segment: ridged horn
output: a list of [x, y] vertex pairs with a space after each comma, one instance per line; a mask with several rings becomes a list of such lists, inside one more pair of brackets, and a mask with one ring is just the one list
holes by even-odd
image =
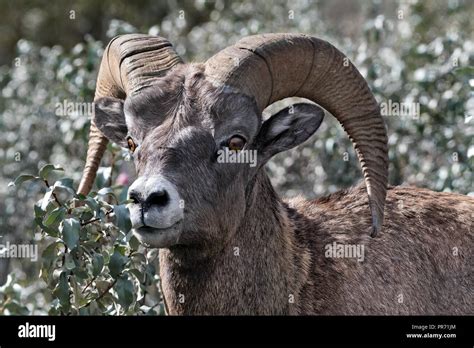
[[[94, 100], [104, 97], [113, 97], [123, 99], [128, 95], [135, 93], [153, 84], [175, 65], [182, 63], [181, 58], [177, 55], [169, 41], [161, 37], [138, 34], [129, 34], [115, 37], [109, 43], [104, 52], [99, 70]], [[87, 195], [90, 191], [94, 182], [99, 165], [107, 146], [108, 141], [92, 121], [90, 130], [86, 163], [78, 190], [80, 194]]]
[[365, 80], [345, 55], [326, 41], [306, 35], [296, 34], [263, 34], [245, 38], [216, 54], [207, 61], [205, 71], [207, 78], [216, 85], [227, 85], [255, 97], [260, 112], [273, 102], [289, 97], [302, 97], [313, 101], [325, 108], [339, 121], [353, 143], [363, 171], [372, 217], [372, 236], [376, 235], [382, 228], [388, 176], [388, 157], [386, 129], [377, 103]]

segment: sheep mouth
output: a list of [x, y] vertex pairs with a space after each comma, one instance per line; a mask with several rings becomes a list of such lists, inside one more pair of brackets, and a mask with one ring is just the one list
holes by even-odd
[[146, 246], [150, 247], [159, 248], [167, 248], [176, 244], [178, 244], [181, 235], [182, 229], [182, 219], [174, 224], [168, 227], [164, 228], [159, 228], [148, 226], [143, 226], [138, 228], [132, 229], [134, 234], [140, 242]]

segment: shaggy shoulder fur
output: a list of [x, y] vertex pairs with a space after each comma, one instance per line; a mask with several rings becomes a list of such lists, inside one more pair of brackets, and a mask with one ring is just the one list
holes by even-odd
[[[474, 259], [473, 255], [474, 243], [474, 199], [459, 194], [434, 192], [426, 189], [402, 186], [389, 188], [385, 211], [385, 218], [382, 232], [378, 238], [370, 238], [370, 219], [364, 185], [358, 186], [311, 202], [301, 199], [289, 200], [287, 207], [290, 221], [294, 221], [294, 231], [297, 243], [311, 255], [306, 284], [300, 288], [298, 313], [303, 314], [473, 314], [474, 310]], [[327, 253], [328, 245], [364, 246], [363, 262], [354, 257], [336, 257]]]

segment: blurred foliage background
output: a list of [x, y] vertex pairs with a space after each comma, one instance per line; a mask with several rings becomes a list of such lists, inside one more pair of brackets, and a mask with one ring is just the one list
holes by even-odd
[[[77, 284], [86, 284], [92, 280], [98, 292], [86, 295], [97, 299], [100, 292], [97, 276], [97, 254], [91, 254], [90, 262], [96, 261], [90, 274], [73, 281], [71, 275], [82, 265], [73, 250], [51, 249], [51, 241], [64, 231], [64, 222], [50, 217], [56, 207], [45, 208], [40, 219], [51, 224], [50, 234], [35, 223], [35, 203], [47, 193], [43, 180], [28, 181], [21, 186], [8, 187], [8, 183], [21, 173], [35, 173], [48, 162], [64, 167], [64, 173], [54, 170], [47, 174], [51, 183], [66, 176], [72, 180], [61, 180], [57, 195], [65, 202], [83, 198], [74, 196], [84, 163], [89, 123], [87, 112], [79, 110], [62, 115], [57, 108], [65, 103], [90, 103], [93, 97], [98, 67], [104, 47], [113, 36], [124, 33], [142, 32], [167, 37], [186, 61], [201, 61], [246, 35], [269, 32], [303, 32], [328, 40], [348, 56], [366, 78], [380, 103], [417, 103], [421, 109], [418, 117], [386, 116], [390, 149], [390, 184], [406, 184], [473, 195], [474, 73], [474, 2], [468, 0], [430, 1], [361, 1], [316, 1], [300, 0], [250, 1], [207, 0], [187, 1], [67, 1], [45, 2], [22, 0], [13, 1], [1, 0], [2, 18], [0, 25], [0, 232], [0, 243], [37, 243], [44, 257], [36, 263], [23, 259], [0, 259], [0, 301], [0, 314], [32, 313], [63, 313], [154, 314], [164, 312], [149, 310], [161, 302], [159, 294], [150, 290], [156, 283], [155, 261], [142, 261], [144, 275], [155, 280], [136, 283], [112, 270], [113, 265], [108, 264], [102, 286], [113, 285], [112, 296], [104, 305], [91, 310], [86, 297], [78, 306], [86, 304], [87, 310], [73, 310], [62, 302], [69, 291], [77, 295]], [[350, 140], [332, 117], [327, 117], [322, 126], [308, 142], [294, 150], [279, 155], [266, 166], [281, 195], [291, 196], [301, 194], [310, 198], [323, 195], [354, 184], [362, 178]], [[123, 203], [123, 194], [134, 175], [124, 152], [111, 145], [97, 179], [95, 191], [108, 185], [119, 203]], [[143, 255], [152, 252], [131, 244], [127, 229], [119, 226], [111, 245], [99, 247], [107, 263], [128, 258], [129, 266], [132, 253]], [[96, 229], [115, 229], [102, 210], [94, 211], [97, 205], [107, 208], [107, 200], [99, 194], [91, 198], [91, 211], [69, 211], [72, 220], [82, 221], [85, 213], [99, 219]], [[139, 299], [132, 287], [148, 287], [152, 300]], [[45, 280], [47, 267], [57, 268], [56, 276]], [[87, 237], [81, 237], [80, 243], [85, 243], [95, 232], [87, 225]], [[289, 102], [284, 100], [268, 108], [270, 113]], [[53, 267], [51, 259], [44, 259], [53, 255], [63, 263]], [[66, 264], [68, 255], [72, 255], [73, 263]]]

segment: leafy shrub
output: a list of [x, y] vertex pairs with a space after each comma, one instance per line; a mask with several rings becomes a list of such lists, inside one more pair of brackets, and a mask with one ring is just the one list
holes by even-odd
[[[15, 186], [34, 180], [43, 182], [45, 191], [44, 195], [34, 206], [35, 223], [39, 228], [42, 247], [40, 277], [51, 292], [51, 303], [48, 314], [79, 314], [83, 315], [96, 314], [164, 314], [163, 302], [156, 301], [150, 305], [146, 295], [157, 290], [159, 280], [154, 263], [158, 255], [157, 250], [147, 251], [132, 234], [126, 201], [126, 187], [119, 185], [104, 188], [87, 196], [77, 194], [72, 184], [72, 179], [65, 177], [49, 183], [53, 171], [64, 171], [61, 167], [46, 163], [39, 171], [38, 175], [20, 175], [10, 184]], [[15, 294], [12, 277], [0, 291], [2, 295], [11, 298], [10, 304], [2, 308], [0, 313], [26, 314], [28, 310], [20, 301]]]

